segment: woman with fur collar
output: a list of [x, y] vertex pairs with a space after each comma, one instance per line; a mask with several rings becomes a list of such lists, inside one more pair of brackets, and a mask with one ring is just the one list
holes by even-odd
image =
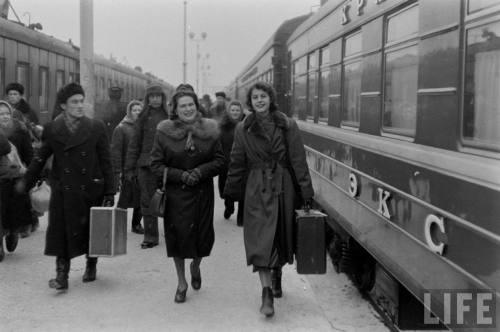
[[314, 193], [306, 160], [304, 148], [297, 125], [294, 120], [277, 110], [275, 92], [271, 85], [263, 82], [258, 82], [249, 88], [246, 102], [251, 112], [236, 128], [229, 169], [223, 196], [236, 200], [244, 199], [244, 210], [243, 217], [245, 250], [248, 265], [253, 265], [254, 271], [258, 271], [262, 287], [262, 304], [259, 311], [267, 317], [274, 315], [274, 297], [281, 297], [281, 267], [287, 263], [293, 263], [294, 210], [297, 206], [298, 198], [309, 205]]
[[162, 187], [164, 171], [167, 167], [167, 176], [166, 205], [164, 215], [164, 227], [167, 251], [167, 257], [173, 257], [178, 278], [178, 284], [175, 296], [175, 302], [180, 303], [185, 301], [188, 286], [185, 275], [185, 258], [193, 258], [190, 268], [192, 289], [198, 290], [201, 286], [200, 264], [203, 257], [209, 256], [214, 243], [213, 217], [214, 213], [214, 194], [213, 177], [218, 175], [224, 163], [224, 157], [219, 138], [219, 131], [217, 122], [211, 119], [202, 118], [199, 108], [198, 98], [193, 91], [179, 91], [173, 97], [172, 119], [163, 121], [158, 125], [151, 154], [151, 168], [157, 179], [158, 188]]

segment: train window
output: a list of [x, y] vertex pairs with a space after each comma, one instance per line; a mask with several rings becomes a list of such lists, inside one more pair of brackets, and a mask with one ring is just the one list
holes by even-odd
[[322, 48], [320, 52], [321, 66], [325, 65], [326, 64], [330, 63], [330, 50], [329, 46]]
[[62, 70], [57, 70], [56, 73], [56, 89], [57, 91], [65, 85], [64, 78], [64, 71]]
[[307, 107], [307, 120], [314, 120], [314, 118], [317, 112], [318, 99], [317, 88], [318, 79], [317, 78], [318, 75], [316, 71], [308, 73], [308, 80]]
[[496, 149], [500, 149], [500, 31], [500, 22], [495, 22], [467, 30], [466, 45], [464, 95], [463, 130], [463, 136], [466, 143], [479, 144], [483, 146]]
[[386, 42], [390, 43], [410, 38], [416, 36], [418, 32], [419, 28], [419, 10], [417, 5], [413, 5], [402, 10], [392, 15], [387, 18], [387, 31]]
[[385, 58], [385, 70], [384, 101], [383, 124], [384, 130], [390, 132], [407, 136], [413, 136], [415, 132], [416, 122], [418, 67], [418, 45], [409, 47], [386, 53]]
[[31, 95], [30, 86], [30, 69], [29, 64], [25, 63], [18, 63], [16, 66], [16, 82], [17, 82], [23, 85], [25, 89], [25, 94], [24, 92], [25, 99], [29, 99], [30, 95]]
[[321, 70], [320, 74], [319, 97], [319, 107], [318, 122], [323, 123], [327, 123], [328, 119], [329, 109], [330, 89], [331, 77], [331, 73], [330, 68], [326, 68]]
[[305, 56], [295, 61], [294, 66], [294, 75], [305, 73], [307, 70], [307, 62], [306, 64], [307, 59]]
[[69, 73], [69, 81], [68, 83], [76, 82], [75, 81], [75, 74], [73, 73]]
[[360, 31], [357, 32], [345, 38], [344, 46], [344, 57], [349, 57], [358, 54], [362, 51], [362, 35]]
[[40, 112], [48, 112], [48, 107], [49, 87], [49, 71], [47, 67], [39, 67], [39, 106]]
[[317, 62], [317, 57], [316, 52], [315, 52], [308, 54], [308, 70], [312, 69], [317, 67], [318, 63]]
[[307, 94], [306, 96], [307, 90], [307, 75], [303, 75], [301, 76], [295, 77], [294, 82], [294, 89], [293, 100], [294, 98], [293, 116], [298, 118], [302, 120], [306, 120], [306, 106]]
[[358, 127], [359, 125], [361, 102], [361, 86], [362, 72], [361, 60], [360, 60], [343, 65], [344, 72], [343, 89], [343, 95], [342, 93], [343, 101], [342, 124], [353, 127]]
[[499, 5], [500, 4], [498, 0], [469, 0], [468, 3], [468, 12], [470, 13], [491, 7], [495, 5]]

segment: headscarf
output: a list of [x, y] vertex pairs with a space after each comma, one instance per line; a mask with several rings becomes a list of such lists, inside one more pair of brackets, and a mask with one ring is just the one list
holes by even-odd
[[6, 101], [2, 100], [0, 100], [0, 106], [5, 106], [9, 110], [11, 117], [10, 121], [5, 125], [2, 123], [0, 126], [1, 129], [6, 136], [9, 137], [12, 132], [13, 132], [14, 128], [13, 109], [11, 105]]

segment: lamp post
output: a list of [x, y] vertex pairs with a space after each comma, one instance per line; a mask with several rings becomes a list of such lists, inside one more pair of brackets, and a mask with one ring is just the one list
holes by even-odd
[[187, 2], [188, 1], [184, 0], [184, 24], [183, 43], [183, 82], [185, 85], [186, 81], [187, 64], [186, 57], [186, 44], [187, 36], [186, 32], [187, 24]]
[[196, 92], [199, 93], [199, 69], [200, 51], [199, 46], [200, 42], [205, 40], [207, 36], [207, 32], [202, 32], [199, 37], [193, 32], [189, 32], [189, 36], [192, 41], [196, 42], [196, 46], [197, 50], [196, 55]]

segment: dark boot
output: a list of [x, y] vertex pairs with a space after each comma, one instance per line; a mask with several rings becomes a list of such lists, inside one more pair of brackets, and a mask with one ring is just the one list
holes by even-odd
[[61, 257], [56, 257], [56, 278], [49, 280], [49, 287], [60, 291], [68, 289], [68, 277], [70, 266], [70, 259], [65, 258]]
[[272, 288], [273, 296], [276, 298], [281, 298], [282, 296], [282, 288], [281, 284], [282, 276], [282, 272], [281, 268], [275, 268], [271, 270]]
[[96, 271], [97, 257], [88, 257], [87, 255], [86, 267], [82, 280], [84, 282], [90, 282], [95, 281], [96, 277]]
[[269, 287], [264, 287], [262, 291], [262, 304], [260, 310], [261, 313], [267, 317], [270, 317], [274, 315], [274, 303], [272, 289]]
[[9, 232], [6, 236], [5, 238], [5, 242], [7, 251], [12, 252], [16, 249], [18, 244], [19, 234], [14, 232]]

